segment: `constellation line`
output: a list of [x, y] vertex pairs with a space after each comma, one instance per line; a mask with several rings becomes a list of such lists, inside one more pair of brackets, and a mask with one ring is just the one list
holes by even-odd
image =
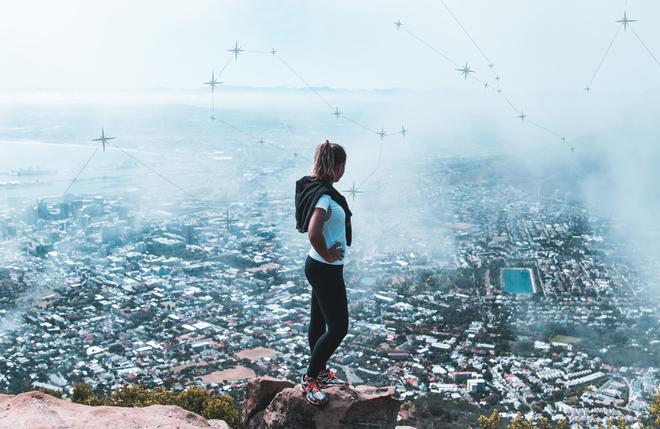
[[601, 58], [601, 59], [592, 76], [592, 77], [587, 86], [587, 88], [589, 88], [595, 79], [597, 74], [599, 71], [603, 63], [611, 48], [619, 33], [620, 33], [621, 27], [618, 27], [605, 52]]
[[218, 77], [218, 79], [229, 65], [231, 63], [232, 57], [231, 55], [230, 55], [227, 61], [224, 66], [223, 66], [219, 72]]
[[361, 188], [377, 171], [380, 167], [381, 162], [382, 146], [382, 139], [379, 143], [379, 149], [378, 160], [376, 168], [360, 183], [359, 188]]
[[82, 173], [95, 155], [98, 151], [100, 147], [98, 145], [91, 155], [87, 160], [82, 167], [75, 176], [64, 192], [63, 195], [65, 195], [70, 189], [77, 180], [78, 178]]
[[334, 107], [317, 91], [315, 87], [313, 87], [296, 71], [278, 54], [274, 55], [294, 74], [311, 90], [331, 109]]
[[148, 169], [161, 178], [166, 181], [170, 184], [175, 187], [183, 193], [188, 195], [188, 192], [165, 176], [160, 173], [152, 167], [147, 164], [143, 162], [138, 158], [134, 156], [113, 142], [112, 145], [113, 145], [122, 152], [143, 166]]
[[[438, 54], [448, 62], [456, 66], [456, 70], [460, 71], [466, 80], [469, 77], [482, 84], [486, 88], [497, 92], [514, 111], [515, 112], [520, 112], [517, 108], [500, 88], [495, 88], [486, 84], [472, 74], [473, 72], [466, 64], [462, 67], [448, 56], [420, 37], [405, 27], [403, 28], [406, 32]], [[561, 138], [562, 136], [558, 133], [546, 127], [532, 121], [530, 123], [540, 129], [545, 131], [554, 136]], [[521, 113], [521, 119], [524, 119], [525, 115]]]
[[454, 66], [458, 68], [461, 67], [458, 63], [454, 61], [445, 54], [420, 37], [416, 34], [409, 30], [405, 27], [403, 27], [404, 31], [405, 31], [413, 37], [428, 47]]
[[660, 62], [658, 59], [648, 47], [631, 25], [631, 30], [635, 36], [650, 55], [659, 67], [660, 66]]
[[444, 7], [458, 25], [469, 39], [479, 52], [486, 61], [490, 68], [492, 73], [496, 76], [496, 74], [490, 66], [492, 65], [492, 61], [490, 59], [481, 48], [473, 38], [457, 17], [447, 5], [444, 0], [441, 0], [441, 2]]

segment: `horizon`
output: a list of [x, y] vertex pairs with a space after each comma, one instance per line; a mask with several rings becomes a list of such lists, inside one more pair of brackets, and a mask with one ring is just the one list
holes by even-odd
[[[660, 5], [654, 2], [588, 0], [577, 4], [566, 0], [542, 4], [520, 4], [514, 0], [459, 2], [447, 0], [448, 11], [439, 2], [374, 1], [300, 4], [296, 2], [262, 3], [255, 1], [204, 1], [185, 5], [174, 1], [133, 3], [125, 1], [110, 3], [69, 0], [57, 4], [31, 0], [9, 5], [0, 18], [0, 50], [10, 66], [3, 69], [1, 90], [28, 89], [35, 87], [73, 89], [82, 87], [104, 89], [167, 87], [172, 88], [196, 88], [210, 73], [222, 69], [236, 40], [245, 51], [275, 49], [314, 86], [335, 86], [348, 89], [393, 87], [430, 88], [452, 85], [459, 88], [469, 87], [454, 79], [454, 67], [404, 32], [409, 29], [461, 64], [467, 61], [480, 77], [489, 73], [484, 57], [492, 60], [506, 87], [526, 91], [540, 88], [581, 92], [605, 51], [623, 11], [636, 20], [627, 31], [621, 31], [593, 85], [595, 90], [617, 87], [637, 91], [657, 85], [654, 61], [634, 37], [641, 37], [652, 51], [659, 49], [651, 41], [660, 39], [660, 29], [653, 25], [654, 17], [660, 17]], [[232, 60], [223, 79], [231, 84], [276, 86], [297, 83], [278, 62], [266, 55], [243, 52], [239, 61]], [[342, 21], [341, 31], [333, 31], [335, 21]], [[404, 23], [400, 31], [393, 24], [398, 18]], [[460, 25], [472, 36], [476, 46], [465, 35]], [[286, 25], [277, 19], [286, 16]]]
[[[345, 293], [350, 320], [344, 341], [328, 363], [351, 383], [395, 386], [394, 394], [407, 403], [401, 423], [425, 428], [437, 422], [473, 427], [485, 409], [581, 424], [604, 423], [612, 406], [631, 419], [642, 419], [659, 383], [660, 339], [660, 126], [660, 3], [634, 0], [525, 2], [519, 0], [321, 1], [210, 0], [178, 1], [29, 0], [7, 4], [0, 18], [0, 211], [0, 388], [15, 392], [48, 385], [68, 396], [80, 381], [105, 394], [128, 380], [179, 390], [194, 385], [239, 399], [247, 377], [266, 375], [299, 380], [322, 323], [311, 323], [323, 293], [314, 294], [305, 263], [312, 250], [324, 255], [323, 242], [343, 240], [341, 211], [330, 205], [337, 234], [312, 237], [297, 230], [294, 183], [310, 171], [320, 141], [339, 143], [348, 155], [343, 175], [334, 185], [351, 208], [352, 245], [344, 248], [345, 280], [323, 290]], [[434, 402], [459, 406], [459, 415], [426, 407]]]

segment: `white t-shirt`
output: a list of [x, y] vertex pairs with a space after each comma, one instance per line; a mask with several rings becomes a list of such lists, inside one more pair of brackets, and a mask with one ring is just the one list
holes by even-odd
[[309, 256], [318, 261], [329, 264], [336, 265], [343, 265], [346, 257], [346, 247], [345, 212], [342, 207], [327, 194], [322, 194], [314, 208], [323, 208], [326, 212], [330, 211], [330, 216], [323, 225], [323, 235], [328, 249], [336, 242], [341, 242], [340, 248], [344, 250], [344, 258], [331, 262], [326, 261], [312, 246], [309, 252]]

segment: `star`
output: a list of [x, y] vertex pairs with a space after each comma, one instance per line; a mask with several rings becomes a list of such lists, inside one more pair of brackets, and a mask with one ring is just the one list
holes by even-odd
[[496, 81], [499, 81], [500, 79], [500, 78], [497, 74], [495, 77]]
[[238, 56], [241, 52], [245, 51], [238, 46], [237, 40], [234, 47], [234, 48], [228, 50], [228, 51], [233, 53], [235, 57], [235, 59], [236, 61]]
[[584, 89], [587, 93], [589, 92], [591, 88], [588, 86], [587, 85]]
[[484, 88], [488, 88], [488, 83], [486, 82], [484, 82], [483, 86], [484, 84]]
[[469, 75], [469, 74], [474, 72], [473, 70], [468, 67], [467, 63], [464, 64], [466, 65], [461, 68], [456, 68], [457, 71], [461, 72], [461, 74], [463, 74], [465, 80]]
[[358, 193], [362, 193], [362, 191], [359, 191], [358, 188], [355, 187], [355, 183], [353, 182], [352, 188], [344, 191], [345, 192], [349, 193], [353, 199], [353, 202]]
[[574, 152], [574, 148], [572, 145], [570, 148], [571, 152]]
[[209, 82], [205, 82], [202, 84], [209, 85], [212, 90], [212, 92], [214, 92], [214, 88], [218, 85], [224, 83], [219, 81], [214, 77], [214, 72], [212, 72], [212, 77]]
[[526, 117], [528, 116], [524, 114], [522, 110], [519, 116], [518, 114], [516, 117], [521, 119], [522, 122], [524, 122], [525, 117]]
[[104, 133], [104, 129], [102, 127], [102, 133], [100, 137], [96, 139], [92, 139], [92, 141], [99, 141], [101, 142], [103, 147], [103, 151], [105, 152], [105, 148], [108, 141], [117, 138], [115, 137], [106, 137]]
[[334, 115], [335, 115], [338, 120], [339, 117], [342, 113], [338, 108], [337, 106], [336, 109], [334, 112], [330, 113]]
[[276, 56], [275, 55], [277, 52], [273, 47], [270, 52], [272, 56]]
[[387, 137], [387, 133], [383, 130], [385, 129], [381, 129], [381, 131], [376, 133], [378, 136], [379, 134], [381, 141], [386, 135]]
[[567, 140], [565, 136], [562, 136], [561, 139], [563, 143], [566, 143]]
[[492, 63], [487, 66], [492, 69], [494, 67], [494, 63], [493, 65]]
[[260, 138], [259, 142], [258, 143], [262, 145], [264, 144], [264, 142], [263, 138]]
[[408, 131], [408, 130], [405, 129], [403, 125], [401, 126], [401, 130], [400, 132], [405, 139], [405, 136]]
[[625, 10], [622, 19], [615, 21], [622, 24], [624, 28], [624, 32], [626, 30], [628, 25], [633, 22], [637, 22], [637, 20], [629, 19], [627, 16]]
[[394, 22], [394, 25], [396, 25], [398, 31], [399, 29], [402, 25], [403, 25], [400, 20], [398, 20]]

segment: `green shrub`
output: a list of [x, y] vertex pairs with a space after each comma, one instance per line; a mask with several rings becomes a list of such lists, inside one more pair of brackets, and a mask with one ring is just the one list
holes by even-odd
[[[498, 429], [502, 428], [511, 429], [548, 429], [552, 428], [565, 429], [569, 426], [566, 421], [561, 421], [554, 424], [542, 417], [537, 423], [526, 419], [520, 413], [507, 425], [504, 424], [502, 416], [495, 409], [490, 416], [479, 416], [478, 421], [480, 429]], [[649, 419], [650, 425], [646, 425], [642, 422], [639, 422], [641, 429], [651, 429], [655, 427], [660, 427], [660, 393], [659, 391], [651, 404], [649, 415]], [[609, 420], [606, 427], [598, 426], [598, 429], [632, 429], [632, 426], [628, 425], [622, 418], [618, 420]]]
[[74, 387], [71, 399], [72, 402], [84, 404], [88, 405], [92, 405], [91, 401], [96, 398], [90, 386], [85, 383], [77, 383]]
[[74, 390], [71, 398], [72, 402], [95, 406], [101, 405], [125, 407], [144, 407], [157, 404], [178, 406], [188, 411], [198, 414], [207, 419], [223, 419], [232, 429], [242, 429], [242, 423], [240, 412], [235, 406], [231, 397], [227, 395], [221, 395], [209, 392], [200, 387], [193, 387], [181, 392], [177, 392], [166, 390], [160, 387], [152, 389], [147, 388], [141, 385], [127, 385], [117, 390], [110, 395], [100, 396], [95, 394], [88, 384], [80, 383], [74, 386]]
[[62, 393], [59, 391], [52, 390], [45, 388], [40, 388], [37, 390], [48, 395], [59, 398], [62, 398]]

